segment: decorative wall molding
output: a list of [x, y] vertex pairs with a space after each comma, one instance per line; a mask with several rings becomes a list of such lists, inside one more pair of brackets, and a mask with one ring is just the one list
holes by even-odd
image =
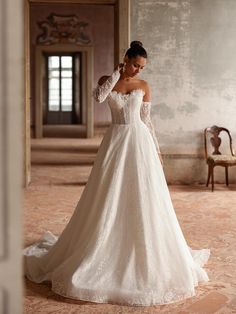
[[[0, 263], [8, 259], [7, 249], [9, 245], [7, 235], [7, 228], [8, 224], [7, 222], [8, 218], [7, 205], [7, 191], [6, 182], [7, 178], [6, 167], [7, 159], [8, 159], [6, 147], [7, 145], [6, 141], [7, 137], [7, 107], [5, 101], [7, 94], [7, 88], [8, 88], [6, 80], [7, 70], [6, 57], [7, 59], [7, 49], [6, 45], [0, 45], [0, 78], [1, 82], [0, 87], [0, 97], [2, 101], [0, 111], [1, 130], [0, 139], [0, 201]], [[1, 17], [2, 26], [0, 30], [1, 38], [4, 43], [8, 38], [3, 26], [8, 22], [5, 20], [6, 17], [3, 13]], [[3, 0], [1, 9], [4, 11], [6, 7]]]
[[67, 43], [81, 45], [87, 45], [91, 43], [91, 39], [89, 37], [86, 33], [86, 28], [89, 24], [84, 21], [80, 21], [79, 17], [75, 15], [58, 15], [54, 13], [51, 13], [46, 20], [37, 22], [41, 32], [37, 37], [36, 44], [45, 45], [51, 45], [61, 43]]
[[204, 154], [192, 153], [178, 153], [180, 154], [176, 153], [162, 153], [163, 157], [169, 159], [205, 159]]
[[[28, 0], [29, 3], [41, 3], [46, 4], [44, 3], [51, 4], [66, 3], [72, 4], [70, 3], [81, 4], [85, 4], [92, 5], [96, 4], [105, 5], [111, 5], [115, 4], [118, 0]], [[120, 0], [122, 1], [124, 1], [125, 0]]]
[[31, 82], [30, 65], [30, 26], [30, 18], [29, 11], [30, 9], [29, 2], [26, 0], [24, 2], [24, 98], [25, 104], [23, 109], [24, 129], [23, 127], [24, 137], [24, 148], [23, 146], [24, 154], [24, 170], [23, 187], [27, 187], [31, 181], [31, 141], [30, 143], [31, 137], [31, 128], [30, 124], [31, 116], [31, 110], [30, 106], [31, 102], [30, 86]]
[[115, 48], [115, 53], [118, 59], [117, 62], [122, 62], [123, 60], [124, 55], [130, 44], [130, 0], [119, 0], [117, 3], [117, 7], [118, 13], [117, 11], [118, 16], [117, 18], [118, 22], [116, 26], [117, 28], [115, 41], [117, 41], [118, 45], [116, 49]]

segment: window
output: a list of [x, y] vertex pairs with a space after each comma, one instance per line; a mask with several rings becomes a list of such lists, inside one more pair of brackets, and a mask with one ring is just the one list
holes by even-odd
[[48, 85], [48, 111], [60, 112], [59, 111], [65, 112], [69, 112], [73, 111], [73, 77], [74, 67], [73, 56], [69, 55], [62, 55], [64, 56], [57, 55], [48, 56], [47, 64], [48, 82], [47, 87]]

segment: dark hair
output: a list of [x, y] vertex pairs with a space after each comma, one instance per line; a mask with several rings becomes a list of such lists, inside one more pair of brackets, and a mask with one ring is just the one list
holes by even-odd
[[147, 53], [145, 49], [144, 50], [143, 45], [141, 41], [132, 41], [130, 44], [130, 48], [126, 51], [125, 56], [128, 56], [129, 60], [131, 58], [136, 58], [134, 57], [140, 56], [146, 58], [147, 58]]

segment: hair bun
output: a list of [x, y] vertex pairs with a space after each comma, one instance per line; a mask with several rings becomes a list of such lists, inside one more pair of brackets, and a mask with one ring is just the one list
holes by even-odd
[[141, 41], [133, 41], [130, 43], [130, 47], [132, 48], [136, 46], [140, 46], [143, 47], [143, 45]]

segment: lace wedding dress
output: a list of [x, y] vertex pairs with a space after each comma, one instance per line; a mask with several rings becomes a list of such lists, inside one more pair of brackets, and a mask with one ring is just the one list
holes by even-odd
[[160, 151], [150, 116], [151, 102], [143, 102], [143, 89], [135, 89], [129, 94], [122, 94], [112, 90], [121, 75], [116, 69], [103, 85], [98, 85], [94, 91], [94, 96], [97, 101], [102, 102], [107, 98], [112, 117], [112, 123], [105, 134], [98, 151], [94, 165], [80, 199], [70, 220], [60, 236], [52, 234], [49, 230], [45, 232], [40, 241], [23, 249], [25, 277], [37, 283], [49, 280], [52, 284], [52, 290], [56, 293], [69, 298], [91, 301], [99, 303], [111, 302], [121, 304], [146, 306], [150, 305], [172, 303], [195, 295], [195, 288], [199, 282], [205, 282], [209, 280], [207, 273], [202, 267], [208, 260], [210, 253], [209, 249], [194, 250], [188, 246], [182, 232], [174, 210], [159, 156]]

